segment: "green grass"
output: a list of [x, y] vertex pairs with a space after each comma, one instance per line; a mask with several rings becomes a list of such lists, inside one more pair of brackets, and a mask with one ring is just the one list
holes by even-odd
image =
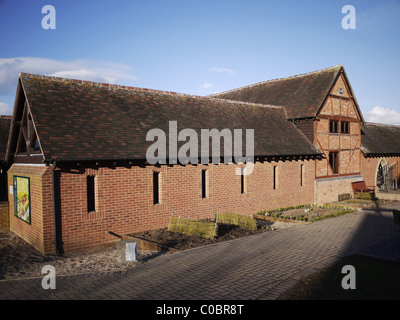
[[[302, 204], [303, 205], [291, 206], [287, 207], [261, 211], [257, 212], [256, 215], [260, 215], [264, 216], [264, 215], [277, 218], [288, 219], [312, 222], [329, 218], [334, 217], [340, 216], [346, 214], [357, 211], [353, 208], [348, 208], [341, 206], [324, 205]], [[315, 208], [319, 208], [326, 209], [330, 211], [334, 210], [335, 212], [328, 213], [324, 215], [307, 217], [303, 216], [291, 216], [284, 213], [291, 210], [299, 209], [303, 208], [308, 208], [312, 209]]]
[[188, 219], [171, 217], [168, 227], [168, 231], [176, 232], [189, 235], [193, 235], [209, 239], [215, 238], [217, 234], [217, 226], [215, 222], [204, 220], [199, 221], [197, 220], [192, 220]]
[[253, 230], [257, 230], [256, 220], [252, 217], [245, 216], [245, 215], [229, 213], [220, 213], [215, 215], [215, 218], [218, 222], [219, 223], [235, 225], [245, 229]]
[[[353, 255], [342, 259], [333, 265], [310, 276], [302, 280], [294, 287], [288, 290], [285, 294], [281, 295], [280, 300], [396, 300], [400, 299], [400, 262], [380, 259], [359, 255]], [[341, 273], [342, 267], [346, 265], [350, 265], [354, 266], [356, 273], [356, 289], [342, 289], [342, 279], [347, 275]]]

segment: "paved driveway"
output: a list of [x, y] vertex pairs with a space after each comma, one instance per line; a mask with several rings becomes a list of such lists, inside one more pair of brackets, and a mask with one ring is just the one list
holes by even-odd
[[34, 279], [7, 281], [0, 281], [0, 299], [143, 299], [156, 300], [173, 299], [198, 300], [241, 299], [245, 300], [256, 299], [274, 299], [297, 282], [301, 278], [308, 275], [341, 257], [355, 253], [359, 253], [396, 260], [400, 260], [400, 226], [394, 224], [392, 212], [393, 205], [379, 210], [365, 210], [339, 217], [270, 232], [168, 255], [124, 272], [62, 276], [56, 277], [56, 289], [44, 290], [41, 285], [42, 279]]

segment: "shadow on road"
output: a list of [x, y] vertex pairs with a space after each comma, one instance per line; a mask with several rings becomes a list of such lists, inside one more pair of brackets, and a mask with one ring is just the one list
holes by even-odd
[[[332, 299], [345, 300], [396, 300], [400, 299], [400, 225], [396, 224], [392, 212], [399, 204], [372, 209], [360, 210], [361, 220], [357, 228], [338, 254], [340, 258], [332, 264], [299, 281], [296, 285], [288, 290], [280, 296], [278, 300], [328, 300]], [[355, 289], [343, 289], [342, 282], [345, 277], [350, 276], [349, 272], [342, 271], [342, 268], [347, 265], [353, 266], [355, 271], [354, 276]]]

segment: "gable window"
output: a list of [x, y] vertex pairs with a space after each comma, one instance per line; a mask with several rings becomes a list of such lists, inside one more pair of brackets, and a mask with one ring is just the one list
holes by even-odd
[[153, 171], [153, 204], [158, 204], [160, 203], [159, 194], [159, 175], [160, 173], [156, 171]]
[[332, 120], [330, 120], [330, 133], [338, 133], [338, 121]]
[[36, 136], [35, 138], [34, 142], [35, 140], [33, 147], [33, 151], [40, 151], [40, 146], [39, 141]]
[[88, 213], [91, 212], [95, 211], [95, 176], [91, 175], [88, 175], [87, 178], [87, 209]]
[[329, 162], [334, 174], [340, 173], [339, 172], [339, 152], [330, 152], [329, 155]]
[[349, 126], [350, 125], [349, 122], [342, 121], [341, 124], [341, 133], [344, 134], [348, 134], [350, 133]]
[[32, 156], [34, 157], [40, 155], [40, 146], [38, 138], [35, 130], [31, 113], [27, 103], [25, 102], [23, 111], [21, 116], [16, 118], [20, 125], [20, 131], [18, 135], [16, 150], [16, 155]]
[[203, 168], [201, 177], [202, 181], [202, 199], [208, 198], [207, 197], [207, 170], [204, 169]]

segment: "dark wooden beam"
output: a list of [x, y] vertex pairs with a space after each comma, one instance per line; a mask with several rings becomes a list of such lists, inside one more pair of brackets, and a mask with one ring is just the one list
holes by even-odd
[[25, 155], [18, 155], [14, 157], [14, 162], [17, 163], [24, 163], [35, 164], [39, 164], [43, 163], [43, 156], [41, 155], [29, 155], [31, 156]]
[[339, 121], [354, 122], [361, 122], [361, 120], [357, 118], [350, 117], [337, 115], [325, 115], [321, 114], [317, 116], [319, 117], [317, 118], [324, 119]]

